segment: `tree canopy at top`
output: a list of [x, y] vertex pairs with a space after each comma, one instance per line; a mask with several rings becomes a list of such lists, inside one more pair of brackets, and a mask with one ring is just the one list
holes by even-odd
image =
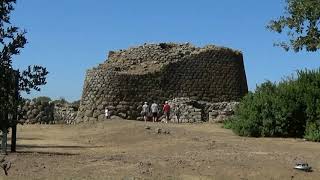
[[[13, 25], [10, 20], [10, 13], [14, 10], [14, 6], [17, 0], [0, 0], [0, 130], [8, 128], [10, 124], [7, 119], [7, 114], [14, 114], [19, 104], [19, 98], [15, 97], [20, 96], [20, 92], [24, 91], [28, 93], [33, 89], [38, 91], [40, 90], [39, 86], [46, 84], [46, 78], [48, 71], [44, 67], [36, 65], [30, 66], [25, 70], [21, 71], [13, 68], [12, 62], [15, 55], [19, 55], [21, 50], [22, 50], [27, 42], [27, 40], [25, 36], [26, 32], [22, 30], [18, 27]], [[17, 96], [15, 92], [18, 92]]]
[[286, 32], [288, 37], [287, 41], [277, 43], [275, 44], [283, 48], [288, 51], [290, 48], [296, 52], [303, 50], [304, 48], [308, 51], [314, 52], [320, 49], [320, 0], [286, 0], [285, 16], [280, 17], [276, 20], [272, 20], [266, 28], [279, 33]]

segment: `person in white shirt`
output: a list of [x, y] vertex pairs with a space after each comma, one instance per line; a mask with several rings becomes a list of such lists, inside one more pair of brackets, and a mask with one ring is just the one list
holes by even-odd
[[158, 111], [159, 113], [158, 105], [154, 102], [151, 106], [151, 110], [153, 118], [153, 122], [156, 122], [158, 118]]
[[149, 108], [147, 102], [144, 102], [144, 105], [142, 107], [142, 112], [141, 113], [143, 117], [145, 122], [147, 121], [147, 117], [149, 112]]
[[110, 117], [110, 113], [108, 109], [109, 108], [105, 108], [105, 115], [106, 119], [109, 119]]

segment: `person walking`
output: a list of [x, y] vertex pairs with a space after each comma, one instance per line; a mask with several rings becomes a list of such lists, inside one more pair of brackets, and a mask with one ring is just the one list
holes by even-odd
[[152, 114], [153, 122], [156, 122], [158, 117], [158, 113], [159, 111], [158, 106], [154, 101], [153, 104], [151, 106], [151, 110]]
[[107, 107], [106, 109], [105, 107], [105, 115], [106, 119], [110, 119], [110, 112]]
[[163, 107], [163, 111], [165, 115], [166, 120], [165, 123], [169, 123], [168, 122], [170, 119], [170, 104], [169, 106], [168, 101], [165, 101], [165, 103]]
[[147, 117], [149, 112], [149, 107], [147, 102], [144, 102], [144, 105], [142, 107], [142, 112], [141, 113], [143, 117], [145, 122], [147, 121]]
[[178, 124], [180, 120], [181, 111], [179, 106], [178, 104], [175, 108], [175, 113], [177, 120]]

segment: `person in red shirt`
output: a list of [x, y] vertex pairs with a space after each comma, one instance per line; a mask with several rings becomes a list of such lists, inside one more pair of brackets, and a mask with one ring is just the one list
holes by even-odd
[[165, 123], [168, 123], [168, 121], [170, 117], [170, 104], [169, 106], [168, 101], [166, 101], [163, 107], [163, 111], [166, 117], [166, 119]]

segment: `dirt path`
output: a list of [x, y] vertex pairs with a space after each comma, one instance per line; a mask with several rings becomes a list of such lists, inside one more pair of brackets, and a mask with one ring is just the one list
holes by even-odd
[[[13, 163], [8, 177], [4, 177], [4, 173], [0, 172], [2, 179], [126, 179], [130, 180], [137, 179], [224, 179], [233, 180], [257, 179], [261, 180], [266, 179], [298, 179], [320, 179], [320, 143], [305, 142], [299, 139], [265, 138], [245, 138], [234, 135], [230, 130], [222, 129], [220, 125], [202, 124], [159, 124], [147, 123], [150, 129], [146, 129], [145, 123], [135, 121], [113, 120], [91, 124], [82, 124], [73, 126], [55, 125], [26, 125], [18, 127], [18, 153], [10, 154], [7, 158]], [[314, 167], [314, 172], [308, 173], [296, 171], [292, 168], [295, 162], [300, 160], [304, 160]], [[161, 134], [156, 133], [156, 128], [161, 128]]]

